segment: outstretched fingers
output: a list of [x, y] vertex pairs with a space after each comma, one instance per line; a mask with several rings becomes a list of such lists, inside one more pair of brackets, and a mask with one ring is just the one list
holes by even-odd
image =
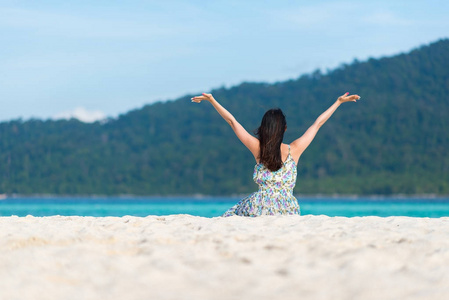
[[207, 100], [207, 97], [203, 96], [195, 96], [191, 98], [191, 101], [197, 103], [199, 103], [203, 100]]
[[200, 103], [203, 99], [204, 101], [204, 97], [200, 96], [196, 96], [191, 98], [191, 102]]
[[202, 93], [202, 95], [200, 96], [195, 96], [191, 98], [191, 101], [196, 103], [200, 103], [203, 100], [208, 100], [212, 99], [212, 94]]
[[356, 102], [356, 101], [360, 99], [360, 96], [356, 95], [352, 95], [347, 97], [349, 100], [350, 101]]
[[360, 99], [360, 96], [358, 95], [349, 95], [349, 92], [346, 92], [346, 93], [339, 97], [338, 99], [342, 102], [355, 102]]

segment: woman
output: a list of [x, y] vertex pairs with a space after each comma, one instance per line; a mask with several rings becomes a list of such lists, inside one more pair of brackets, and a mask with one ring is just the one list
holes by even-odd
[[204, 100], [210, 102], [217, 111], [231, 127], [239, 139], [252, 153], [257, 163], [254, 169], [253, 179], [259, 186], [259, 190], [242, 200], [223, 214], [224, 217], [233, 215], [248, 216], [291, 214], [300, 214], [299, 205], [292, 192], [296, 182], [298, 159], [310, 144], [321, 127], [331, 116], [342, 103], [359, 100], [361, 96], [346, 93], [338, 98], [335, 103], [319, 116], [313, 124], [304, 134], [289, 145], [282, 143], [285, 130], [287, 129], [285, 117], [280, 109], [270, 109], [264, 114], [260, 127], [256, 130], [257, 138], [249, 134], [226, 109], [217, 102], [211, 94], [204, 94], [191, 98], [192, 102], [199, 103]]

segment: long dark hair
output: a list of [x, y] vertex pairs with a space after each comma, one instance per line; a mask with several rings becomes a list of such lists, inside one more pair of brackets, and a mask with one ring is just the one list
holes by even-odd
[[261, 163], [271, 171], [278, 171], [283, 165], [280, 148], [283, 140], [285, 130], [287, 125], [285, 116], [280, 108], [275, 108], [267, 111], [263, 116], [260, 127], [255, 132], [260, 142], [259, 163]]

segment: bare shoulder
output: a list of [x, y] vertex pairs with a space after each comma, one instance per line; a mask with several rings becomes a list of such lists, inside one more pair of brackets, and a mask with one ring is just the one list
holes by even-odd
[[260, 142], [256, 137], [256, 140], [255, 145], [253, 149], [250, 149], [250, 150], [254, 157], [257, 164], [259, 163], [260, 144]]
[[281, 146], [281, 157], [283, 162], [285, 162], [287, 159], [290, 152], [291, 154], [291, 150], [289, 150], [290, 146], [290, 145], [282, 143]]
[[294, 142], [289, 145], [290, 147], [290, 153], [292, 157], [296, 164], [298, 164], [299, 159], [303, 151], [299, 144]]

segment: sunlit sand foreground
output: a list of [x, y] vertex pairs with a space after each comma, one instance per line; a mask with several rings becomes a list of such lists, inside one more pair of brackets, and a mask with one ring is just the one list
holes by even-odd
[[449, 299], [449, 218], [434, 219], [401, 217], [380, 218], [376, 217], [351, 218], [316, 216], [300, 216], [205, 218], [186, 215], [108, 218], [80, 217], [0, 217], [0, 299], [158, 299], [365, 299]]

